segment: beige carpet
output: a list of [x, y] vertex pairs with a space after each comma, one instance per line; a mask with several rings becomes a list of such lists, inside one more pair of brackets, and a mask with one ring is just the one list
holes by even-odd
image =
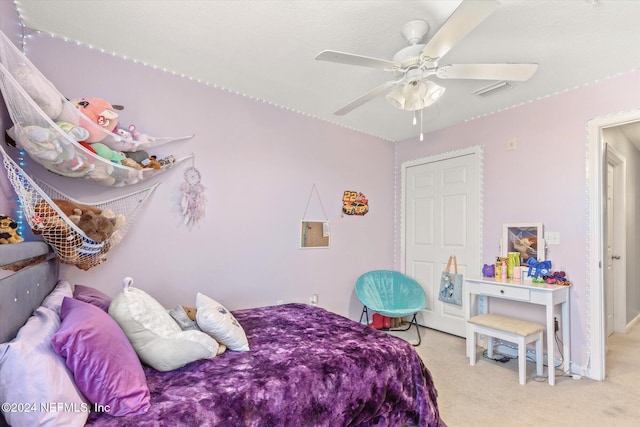
[[[416, 349], [433, 375], [439, 396], [438, 400], [441, 416], [449, 427], [493, 426], [497, 427], [542, 426], [607, 426], [640, 426], [640, 326], [636, 326], [632, 332], [626, 335], [615, 335], [610, 338], [607, 356], [607, 381], [595, 381], [584, 378], [577, 379], [557, 373], [556, 386], [549, 386], [545, 377], [544, 382], [538, 382], [531, 377], [535, 375], [535, 363], [528, 361], [527, 366], [527, 385], [519, 385], [517, 359], [502, 364], [482, 357], [479, 349], [477, 365], [472, 367], [465, 355], [465, 339], [427, 329], [422, 329], [422, 344]], [[394, 333], [416, 343], [415, 329], [408, 332]]]

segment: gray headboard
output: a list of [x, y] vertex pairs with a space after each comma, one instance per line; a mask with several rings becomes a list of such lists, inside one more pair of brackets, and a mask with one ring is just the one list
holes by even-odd
[[45, 296], [49, 294], [58, 281], [59, 267], [58, 261], [53, 257], [48, 245], [42, 241], [8, 244], [0, 244], [0, 266], [10, 266], [19, 263], [28, 265], [0, 280], [0, 342], [7, 342], [15, 337], [19, 329], [33, 313], [43, 300]]

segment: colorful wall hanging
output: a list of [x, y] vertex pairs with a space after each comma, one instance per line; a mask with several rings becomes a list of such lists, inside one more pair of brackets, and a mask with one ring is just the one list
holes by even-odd
[[356, 215], [363, 216], [369, 211], [369, 207], [368, 200], [364, 194], [360, 192], [350, 191], [346, 190], [343, 194], [343, 199], [342, 213], [349, 215]]

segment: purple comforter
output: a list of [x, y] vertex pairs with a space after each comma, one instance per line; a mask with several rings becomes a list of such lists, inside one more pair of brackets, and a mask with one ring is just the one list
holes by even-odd
[[404, 341], [322, 309], [301, 304], [289, 304], [277, 306], [235, 311], [234, 315], [246, 332], [251, 350], [247, 352], [227, 351], [214, 359], [198, 361], [172, 372], [159, 372], [144, 366], [151, 395], [151, 408], [146, 415], [114, 417], [104, 414], [91, 413], [87, 426], [256, 426], [291, 427], [318, 426], [446, 426], [440, 418], [436, 400], [437, 394], [430, 374], [411, 345]]

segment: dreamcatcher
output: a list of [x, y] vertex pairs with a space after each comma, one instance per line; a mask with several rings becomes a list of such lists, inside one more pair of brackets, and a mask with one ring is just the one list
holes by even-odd
[[205, 189], [201, 182], [201, 176], [199, 170], [192, 165], [185, 170], [184, 175], [184, 181], [181, 186], [182, 195], [180, 205], [181, 213], [184, 217], [184, 224], [191, 227], [205, 217], [205, 207], [206, 199], [204, 194]]

